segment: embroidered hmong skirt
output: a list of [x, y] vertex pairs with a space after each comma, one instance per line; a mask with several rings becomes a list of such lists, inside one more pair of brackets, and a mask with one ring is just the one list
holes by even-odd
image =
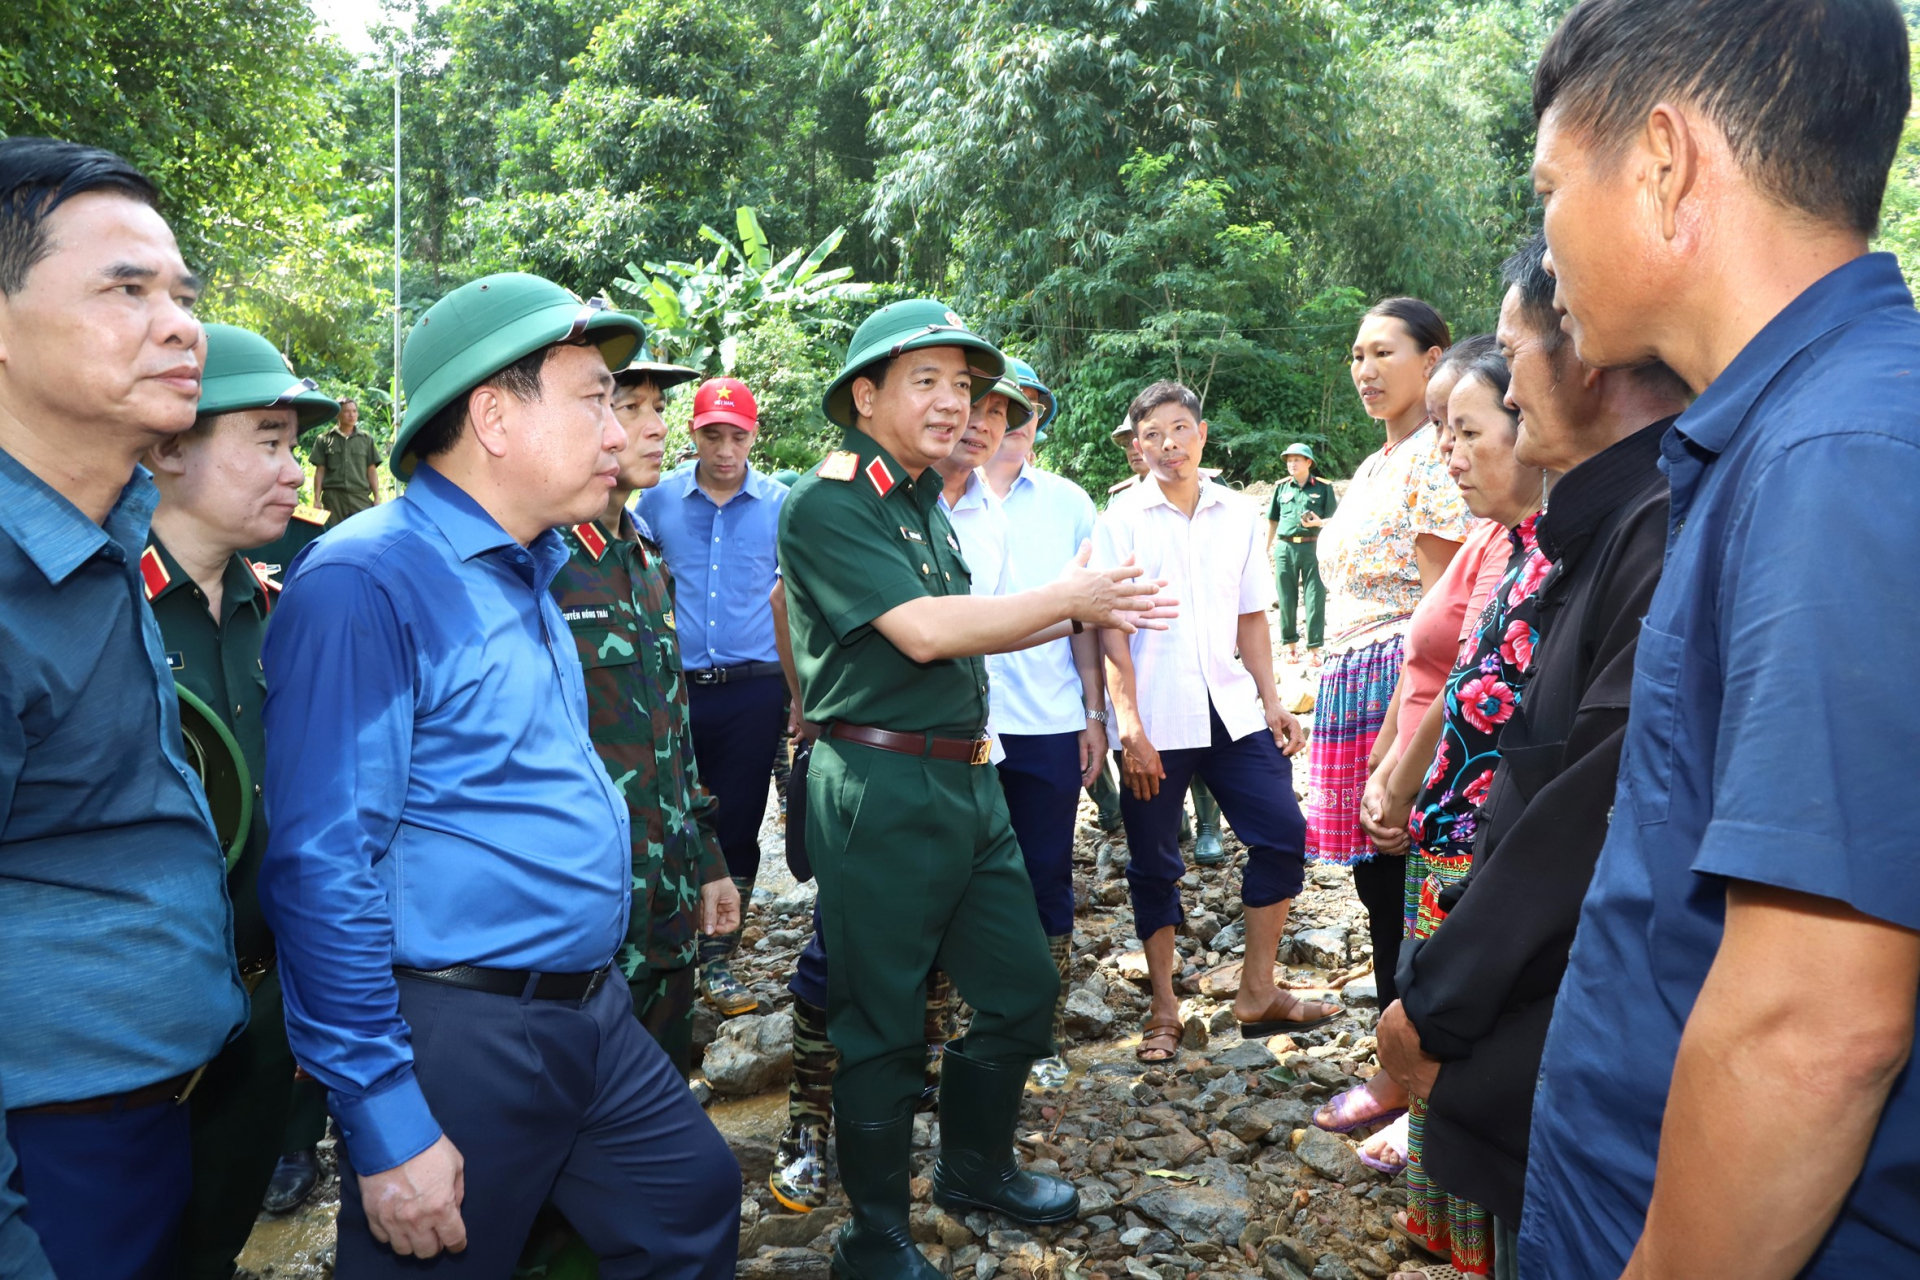
[[1307, 858], [1345, 865], [1370, 859], [1376, 852], [1359, 823], [1359, 806], [1368, 778], [1367, 757], [1381, 728], [1403, 665], [1404, 635], [1398, 635], [1330, 657], [1323, 668], [1314, 709], [1309, 770], [1306, 846]]

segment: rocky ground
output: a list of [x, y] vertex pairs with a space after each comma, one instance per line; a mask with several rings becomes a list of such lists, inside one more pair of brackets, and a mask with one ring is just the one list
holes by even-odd
[[[1081, 1190], [1082, 1212], [1077, 1223], [1031, 1230], [982, 1213], [951, 1215], [931, 1204], [929, 1181], [938, 1120], [923, 1115], [917, 1135], [914, 1231], [933, 1263], [955, 1277], [1037, 1277], [1046, 1280], [1207, 1280], [1259, 1276], [1271, 1280], [1355, 1280], [1419, 1265], [1388, 1219], [1406, 1201], [1404, 1186], [1363, 1166], [1351, 1140], [1312, 1128], [1308, 1119], [1319, 1102], [1375, 1073], [1373, 1028], [1377, 1014], [1364, 916], [1344, 871], [1316, 867], [1295, 904], [1281, 955], [1287, 981], [1306, 992], [1337, 990], [1349, 1013], [1324, 1028], [1262, 1041], [1242, 1041], [1230, 1008], [1243, 947], [1237, 888], [1238, 843], [1228, 835], [1229, 866], [1189, 872], [1182, 884], [1188, 922], [1179, 940], [1186, 1032], [1177, 1061], [1147, 1065], [1132, 1056], [1147, 1006], [1144, 957], [1134, 933], [1125, 880], [1125, 839], [1099, 831], [1091, 803], [1083, 805], [1076, 849], [1077, 918], [1066, 1024], [1072, 1079], [1058, 1092], [1030, 1089], [1019, 1140], [1033, 1166], [1071, 1178]], [[846, 1218], [843, 1202], [800, 1216], [781, 1210], [766, 1188], [774, 1144], [785, 1122], [785, 1083], [792, 1067], [786, 979], [809, 928], [813, 885], [795, 885], [785, 872], [778, 817], [771, 813], [762, 839], [768, 855], [736, 970], [762, 1000], [761, 1011], [721, 1025], [703, 1009], [696, 1026], [705, 1061], [694, 1086], [740, 1160], [744, 1183], [739, 1275], [757, 1280], [827, 1280], [832, 1234]], [[311, 1280], [327, 1275], [338, 1183], [330, 1177], [312, 1204], [287, 1218], [263, 1218], [241, 1260], [247, 1277]], [[1306, 709], [1314, 676], [1304, 667], [1281, 664], [1283, 695]], [[1296, 787], [1304, 786], [1304, 757], [1295, 764]]]

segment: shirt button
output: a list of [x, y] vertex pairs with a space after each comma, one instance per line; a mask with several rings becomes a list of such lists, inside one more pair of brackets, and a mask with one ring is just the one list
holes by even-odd
[[923, 574], [930, 574], [930, 567], [923, 562], [922, 567]]

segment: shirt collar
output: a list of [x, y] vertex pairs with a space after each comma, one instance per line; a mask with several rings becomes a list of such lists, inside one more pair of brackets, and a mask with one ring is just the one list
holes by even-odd
[[471, 560], [488, 552], [518, 544], [489, 513], [461, 487], [424, 462], [418, 466], [403, 496], [414, 504], [439, 528], [461, 560]]
[[[761, 499], [766, 496], [769, 487], [778, 483], [760, 473], [748, 462], [741, 487], [734, 496]], [[680, 494], [681, 498], [687, 498], [698, 492], [705, 498], [704, 491], [700, 490], [697, 481], [698, 460], [685, 465], [683, 472], [675, 472], [676, 479], [684, 474]]]
[[1660, 478], [1661, 441], [1676, 419], [1668, 417], [1637, 431], [1569, 470], [1553, 487], [1547, 507], [1538, 524], [1538, 543], [1544, 555], [1555, 563], [1580, 556], [1601, 524], [1617, 509]]
[[[1142, 480], [1140, 487], [1146, 491], [1145, 506], [1161, 504], [1178, 509], [1167, 496], [1158, 478], [1150, 472]], [[1201, 511], [1221, 501], [1220, 487], [1204, 475], [1200, 480], [1199, 493], [1193, 515], [1196, 519]]]
[[857, 462], [854, 482], [871, 486], [884, 500], [901, 495], [925, 509], [938, 504], [944, 482], [937, 470], [930, 466], [924, 469], [917, 481], [910, 478], [905, 468], [874, 438], [855, 428], [847, 428], [841, 446], [856, 455]]
[[950, 511], [959, 511], [977, 508], [984, 508], [992, 505], [993, 499], [982, 472], [976, 468], [968, 474], [966, 486], [958, 502], [951, 504]]
[[53, 585], [58, 585], [111, 542], [119, 545], [128, 562], [136, 558], [144, 545], [153, 512], [158, 502], [158, 491], [145, 467], [136, 465], [103, 526], [94, 523], [70, 501], [4, 451], [0, 449], [0, 530], [4, 530]]
[[1873, 253], [1856, 258], [1814, 283], [1777, 315], [1744, 347], [1734, 360], [1675, 423], [1675, 432], [1715, 455], [1724, 451], [1738, 426], [1785, 365], [1823, 335], [1873, 310], [1913, 307], [1913, 300], [1892, 253]]

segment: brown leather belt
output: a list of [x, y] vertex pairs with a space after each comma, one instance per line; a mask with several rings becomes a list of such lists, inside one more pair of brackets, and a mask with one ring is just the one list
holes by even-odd
[[834, 722], [826, 730], [828, 736], [897, 753], [984, 766], [990, 762], [991, 740], [984, 736], [974, 739], [941, 738], [925, 733], [896, 732], [873, 727]]
[[131, 1110], [166, 1103], [183, 1101], [192, 1084], [197, 1081], [202, 1068], [139, 1089], [73, 1102], [43, 1104], [19, 1109], [22, 1113], [32, 1115], [70, 1115], [103, 1113], [117, 1110]]
[[1306, 535], [1302, 536], [1283, 536], [1282, 540], [1292, 544], [1301, 544], [1315, 542], [1317, 539], [1317, 535]]

